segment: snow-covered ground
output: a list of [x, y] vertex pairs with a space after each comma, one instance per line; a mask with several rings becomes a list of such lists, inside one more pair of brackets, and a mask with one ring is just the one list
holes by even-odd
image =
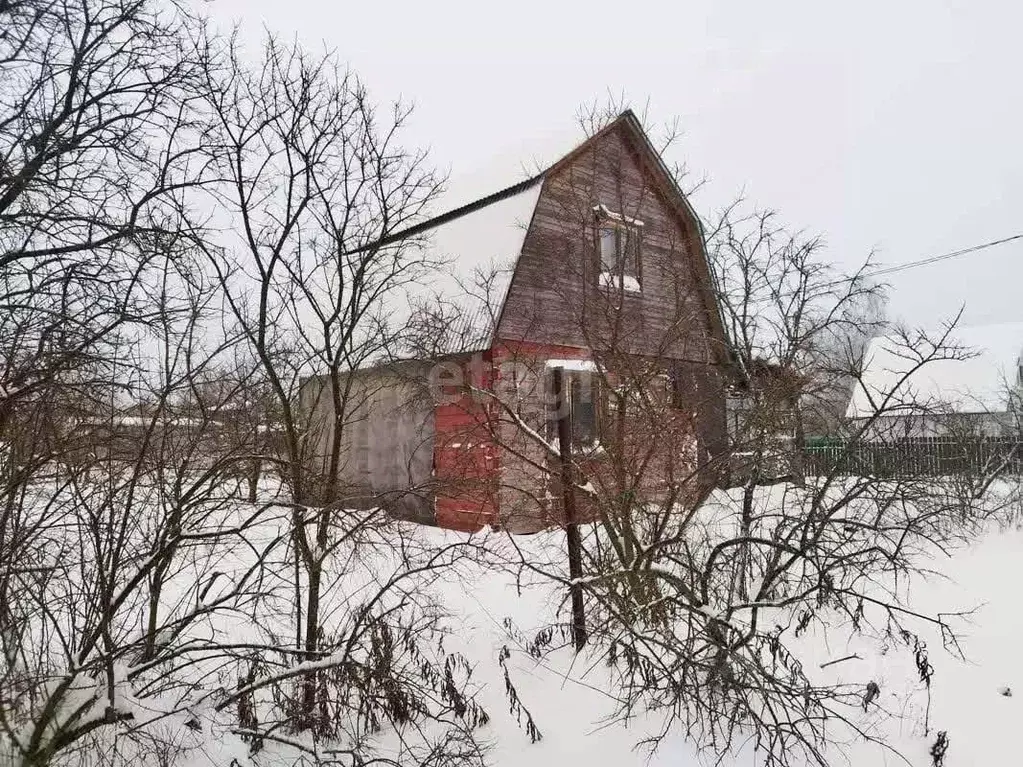
[[[876, 682], [881, 690], [870, 718], [877, 735], [887, 737], [895, 752], [856, 738], [837, 744], [830, 755], [836, 763], [878, 767], [899, 764], [932, 765], [930, 750], [940, 730], [947, 733], [946, 767], [1016, 764], [1018, 743], [1015, 727], [1023, 714], [1023, 618], [1017, 585], [1023, 581], [1023, 530], [992, 530], [975, 544], [934, 565], [944, 577], [935, 576], [913, 585], [910, 606], [921, 612], [977, 610], [959, 623], [965, 660], [944, 651], [940, 637], [923, 634], [933, 672], [928, 732], [923, 731], [927, 694], [915, 668], [913, 648], [898, 640], [887, 642], [863, 638], [829, 646], [811, 636], [803, 646], [804, 662], [826, 663], [852, 655], [860, 656], [828, 667], [845, 681]], [[455, 581], [438, 584], [446, 602], [460, 613], [458, 635], [479, 669], [478, 681], [487, 685], [482, 697], [494, 717], [489, 729], [492, 763], [504, 767], [556, 767], [567, 763], [609, 767], [628, 764], [675, 766], [702, 762], [693, 745], [679, 735], [668, 737], [652, 755], [635, 744], [655, 731], [658, 721], [640, 718], [627, 727], [606, 722], [615, 709], [615, 698], [603, 665], [564, 649], [538, 661], [523, 650], [520, 637], [543, 625], [555, 596], [540, 585], [518, 590], [508, 575], [481, 572], [474, 583]], [[494, 656], [506, 645], [513, 652], [512, 680], [543, 734], [543, 740], [532, 744], [507, 711], [502, 681], [495, 672]], [[735, 765], [757, 763], [748, 754], [729, 762]], [[513, 632], [507, 629], [504, 619], [511, 618]]]
[[[943, 575], [915, 585], [911, 593], [911, 605], [919, 611], [932, 613], [959, 609], [976, 610], [961, 621], [961, 645], [966, 659], [959, 659], [942, 650], [938, 636], [929, 637], [929, 660], [934, 669], [931, 686], [930, 734], [924, 735], [922, 722], [927, 698], [916, 674], [912, 656], [902, 647], [868, 645], [859, 651], [864, 660], [851, 662], [846, 671], [878, 680], [881, 687], [879, 701], [893, 716], [883, 724], [892, 744], [915, 765], [931, 765], [929, 751], [938, 731], [946, 731], [949, 742], [945, 763], [947, 767], [969, 767], [973, 765], [1007, 765], [1019, 763], [1018, 733], [1014, 730], [1023, 718], [1023, 620], [1018, 585], [1023, 579], [1023, 530], [991, 530], [979, 542], [934, 565]], [[904, 763], [899, 757], [861, 746], [849, 751], [852, 765], [892, 765]], [[830, 653], [839, 657], [855, 650], [836, 646]]]
[[[790, 647], [805, 667], [826, 678], [864, 687], [873, 682], [880, 690], [859, 723], [892, 747], [885, 749], [836, 726], [830, 762], [876, 767], [899, 764], [932, 765], [931, 749], [941, 731], [947, 733], [946, 767], [1017, 763], [1014, 726], [1023, 713], [1023, 610], [1019, 609], [1018, 585], [1023, 579], [1023, 530], [992, 527], [973, 544], [930, 562], [935, 574], [910, 584], [907, 605], [919, 613], [974, 611], [957, 622], [965, 660], [946, 651], [939, 635], [916, 625], [933, 671], [929, 697], [916, 669], [914, 647], [898, 636], [853, 636], [837, 625], [826, 636], [810, 631]], [[493, 532], [473, 537], [486, 553], [430, 575], [415, 586], [425, 600], [444, 606], [444, 651], [463, 654], [473, 669], [469, 683], [491, 720], [475, 732], [487, 748], [487, 763], [504, 767], [563, 767], [566, 763], [605, 767], [631, 764], [674, 765], [713, 763], [713, 753], [701, 752], [679, 732], [671, 732], [653, 752], [636, 745], [660, 732], [661, 719], [642, 713], [624, 724], [614, 717], [619, 697], [603, 660], [585, 652], [577, 657], [565, 646], [536, 657], [526, 648], [537, 632], [555, 623], [564, 590], [526, 569], [506, 566], [520, 556], [546, 561], [558, 560], [565, 545], [560, 531], [512, 539]], [[180, 767], [284, 767], [307, 757], [287, 744], [269, 742], [252, 758], [245, 742], [234, 733], [233, 708], [217, 714], [209, 707], [158, 718], [152, 728], [180, 745]], [[344, 563], [346, 578], [331, 585], [327, 603], [357, 604], [358, 595], [394, 571], [385, 528], [374, 545]], [[467, 540], [466, 535], [429, 528], [404, 526], [400, 529], [422, 554]], [[230, 641], [270, 641], [251, 630], [240, 617], [217, 628]], [[187, 602], [205, 573], [184, 568], [179, 590], [168, 590], [167, 600]], [[380, 753], [404, 764], [394, 735], [385, 731], [377, 737]], [[136, 722], [161, 709], [158, 701], [135, 699], [126, 687], [124, 693], [137, 712]], [[759, 763], [755, 754], [742, 748], [722, 763], [736, 767]], [[241, 552], [236, 557], [218, 557], [217, 567], [225, 572], [248, 565]], [[278, 536], [288, 525], [283, 514], [265, 533]], [[511, 711], [507, 682], [512, 684], [520, 706]], [[212, 691], [231, 680], [230, 671], [207, 686]], [[183, 725], [194, 714], [202, 724], [198, 732]]]
[[[944, 650], [940, 636], [923, 633], [933, 671], [927, 732], [924, 722], [928, 696], [915, 668], [913, 648], [899, 639], [853, 638], [846, 642], [828, 644], [813, 634], [800, 646], [804, 663], [822, 664], [856, 655], [827, 668], [839, 680], [857, 683], [875, 682], [881, 690], [867, 717], [872, 733], [889, 741], [892, 751], [835, 730], [839, 741], [828, 755], [837, 763], [879, 767], [900, 764], [933, 765], [930, 751], [940, 730], [947, 733], [946, 767], [1015, 763], [1017, 734], [1014, 727], [1023, 714], [1023, 613], [1019, 606], [1018, 585], [1023, 579], [1023, 530], [991, 530], [978, 542], [933, 565], [940, 574], [913, 584], [910, 605], [920, 612], [976, 610], [958, 622], [965, 660]], [[537, 660], [524, 647], [535, 631], [549, 624], [561, 595], [538, 577], [483, 567], [452, 573], [432, 584], [438, 598], [450, 610], [453, 635], [445, 648], [463, 652], [475, 666], [473, 682], [492, 721], [477, 733], [489, 746], [488, 762], [501, 767], [562, 767], [565, 763], [609, 767], [629, 764], [670, 765], [712, 763], [713, 755], [700, 752], [679, 733], [672, 734], [652, 753], [636, 744], [658, 731], [659, 719], [640, 716], [625, 726], [611, 719], [618, 701], [603, 663], [563, 648]], [[517, 694], [543, 736], [535, 744], [525, 730], [523, 718], [510, 713], [499, 655], [505, 647], [512, 654], [506, 664]], [[526, 550], [561, 546], [561, 535], [553, 533], [518, 541]], [[455, 534], [424, 528], [418, 534], [439, 544], [450, 540]], [[738, 766], [758, 763], [754, 755], [744, 752], [725, 763]], [[280, 757], [287, 759], [287, 749], [267, 752]], [[490, 545], [501, 546], [495, 535]]]

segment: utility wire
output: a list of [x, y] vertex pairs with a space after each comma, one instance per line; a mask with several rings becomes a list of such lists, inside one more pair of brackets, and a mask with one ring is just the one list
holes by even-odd
[[1023, 232], [1004, 238], [983, 243], [947, 253], [934, 256], [903, 264], [870, 271], [862, 275], [866, 277], [874, 277], [892, 274], [922, 266], [948, 260], [996, 246], [1023, 239]]
[[[936, 263], [956, 258], [1000, 245], [1023, 239], [1023, 233], [1019, 233], [1004, 238], [982, 243], [946, 253], [928, 257], [907, 263], [862, 272], [853, 277], [846, 277], [823, 283], [816, 288], [828, 288], [849, 283], [855, 280], [870, 279], [881, 276], [885, 276]], [[795, 296], [799, 293], [798, 289], [776, 294], [773, 298], [787, 298]]]
[[[956, 258], [996, 246], [1023, 239], [1023, 232], [1003, 238], [979, 244], [958, 250], [888, 267], [884, 267], [860, 273], [853, 277], [845, 277], [821, 284], [818, 288], [827, 288], [845, 284], [856, 280], [871, 279], [875, 277], [890, 275], [915, 268]], [[781, 298], [794, 296], [800, 291], [792, 291], [777, 295]]]

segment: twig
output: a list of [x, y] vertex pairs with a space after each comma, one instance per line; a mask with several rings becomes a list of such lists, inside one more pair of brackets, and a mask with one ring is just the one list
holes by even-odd
[[857, 659], [862, 659], [862, 657], [855, 653], [850, 655], [837, 659], [826, 662], [827, 663], [820, 664], [819, 668], [823, 669], [829, 666], [837, 664], [848, 660]]

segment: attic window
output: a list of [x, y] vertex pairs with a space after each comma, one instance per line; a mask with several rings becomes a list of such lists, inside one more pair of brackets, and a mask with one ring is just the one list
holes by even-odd
[[600, 205], [593, 208], [597, 218], [596, 230], [597, 247], [599, 258], [599, 282], [601, 287], [637, 292], [641, 289], [641, 263], [640, 254], [642, 222], [611, 211], [606, 206]]

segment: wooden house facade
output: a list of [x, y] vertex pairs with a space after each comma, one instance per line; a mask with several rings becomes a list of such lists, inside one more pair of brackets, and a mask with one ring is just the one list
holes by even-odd
[[341, 481], [348, 499], [361, 495], [397, 510], [400, 515], [456, 529], [475, 530], [487, 524], [526, 533], [560, 521], [551, 469], [552, 371], [559, 368], [566, 385], [562, 405], [568, 409], [581, 463], [600, 475], [601, 430], [610, 390], [621, 407], [627, 385], [670, 403], [651, 424], [631, 419], [637, 441], [663, 443], [665, 457], [698, 461], [723, 450], [726, 442], [724, 379], [728, 356], [699, 221], [635, 117], [626, 111], [602, 130], [542, 164], [535, 173], [387, 239], [389, 243], [420, 236], [451, 267], [442, 271], [441, 282], [410, 295], [402, 359], [347, 374], [344, 389], [357, 394], [345, 419], [337, 418], [323, 380], [312, 378], [303, 389], [303, 404], [322, 424], [312, 460], [321, 460], [343, 419]]

